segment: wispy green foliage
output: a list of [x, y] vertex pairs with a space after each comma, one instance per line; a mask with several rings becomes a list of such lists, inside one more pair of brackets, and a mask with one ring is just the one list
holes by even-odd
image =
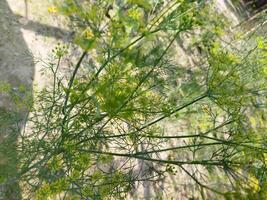
[[[254, 103], [263, 100], [266, 83], [264, 72], [265, 59], [257, 59], [265, 56], [264, 38], [258, 38], [258, 44], [243, 44], [241, 39], [236, 48], [229, 47], [223, 39], [227, 34], [221, 18], [212, 11], [210, 5], [196, 1], [111, 1], [84, 1], [63, 0], [55, 2], [59, 11], [68, 17], [76, 32], [75, 44], [80, 46], [83, 52], [71, 69], [69, 74], [62, 75], [60, 68], [63, 59], [68, 56], [67, 47], [59, 45], [54, 51], [54, 59], [46, 65], [47, 71], [53, 78], [53, 84], [36, 93], [35, 103], [29, 121], [29, 130], [23, 133], [19, 144], [20, 154], [20, 173], [22, 181], [30, 183], [29, 193], [39, 199], [45, 199], [59, 195], [81, 199], [125, 199], [138, 183], [148, 181], [157, 184], [166, 176], [175, 174], [178, 168], [201, 188], [202, 198], [207, 190], [231, 198], [239, 192], [246, 195], [249, 190], [254, 194], [261, 192], [265, 183], [264, 176], [266, 150], [263, 132], [264, 122], [257, 122], [259, 117], [266, 118], [262, 111], [258, 111]], [[179, 134], [168, 129], [164, 130], [161, 125], [169, 119], [184, 125], [183, 134]], [[194, 52], [188, 53], [189, 48], [198, 49], [196, 62], [182, 62], [190, 56], [194, 58]], [[209, 181], [215, 177], [229, 187], [210, 186]], [[245, 186], [241, 171], [249, 167], [247, 178], [251, 184]], [[216, 20], [211, 20], [212, 13]], [[177, 50], [182, 46], [182, 51]]]

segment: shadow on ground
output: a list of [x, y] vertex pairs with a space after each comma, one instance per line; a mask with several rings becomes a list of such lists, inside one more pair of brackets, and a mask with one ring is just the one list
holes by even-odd
[[12, 200], [21, 198], [20, 192], [17, 181], [17, 166], [18, 162], [17, 158], [16, 145], [18, 135], [27, 116], [28, 109], [21, 103], [26, 97], [29, 98], [32, 90], [32, 82], [34, 74], [34, 63], [32, 58], [29, 54], [29, 50], [20, 30], [20, 26], [16, 23], [16, 18], [13, 14], [6, 0], [1, 0], [0, 3], [0, 199], [5, 199]]

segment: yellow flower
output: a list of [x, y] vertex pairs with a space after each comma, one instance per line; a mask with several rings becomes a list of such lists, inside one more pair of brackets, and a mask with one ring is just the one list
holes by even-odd
[[241, 63], [240, 59], [234, 54], [233, 53], [229, 53], [228, 55], [230, 60], [231, 61], [236, 63], [239, 64]]
[[48, 8], [48, 12], [51, 13], [56, 13], [57, 12], [57, 8], [54, 6], [49, 6]]
[[128, 12], [128, 16], [135, 20], [139, 20], [141, 16], [141, 14], [139, 10], [135, 9], [130, 9]]
[[256, 127], [257, 123], [256, 119], [254, 117], [250, 117], [249, 119], [252, 126], [252, 127]]
[[249, 184], [248, 184], [250, 188], [251, 188], [253, 192], [255, 192], [259, 191], [260, 188], [259, 181], [254, 175], [250, 174], [249, 177]]
[[93, 32], [88, 28], [84, 31], [85, 38], [88, 39], [92, 39], [94, 36]]

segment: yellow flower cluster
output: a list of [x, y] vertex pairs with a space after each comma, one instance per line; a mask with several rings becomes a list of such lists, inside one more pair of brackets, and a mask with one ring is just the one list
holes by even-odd
[[84, 35], [86, 39], [92, 39], [94, 36], [93, 31], [92, 33], [91, 29], [87, 28], [84, 32]]
[[48, 8], [48, 12], [51, 13], [56, 13], [57, 12], [57, 8], [54, 6], [49, 6]]
[[128, 12], [128, 16], [135, 20], [139, 20], [141, 17], [141, 15], [140, 10], [136, 9], [130, 9]]

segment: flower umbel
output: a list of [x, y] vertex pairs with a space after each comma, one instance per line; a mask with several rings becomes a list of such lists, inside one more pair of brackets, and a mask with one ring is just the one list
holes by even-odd
[[92, 39], [94, 36], [93, 32], [89, 29], [88, 28], [84, 31], [84, 35], [86, 39]]
[[51, 13], [56, 13], [57, 12], [57, 8], [54, 6], [49, 6], [48, 8], [48, 12]]

